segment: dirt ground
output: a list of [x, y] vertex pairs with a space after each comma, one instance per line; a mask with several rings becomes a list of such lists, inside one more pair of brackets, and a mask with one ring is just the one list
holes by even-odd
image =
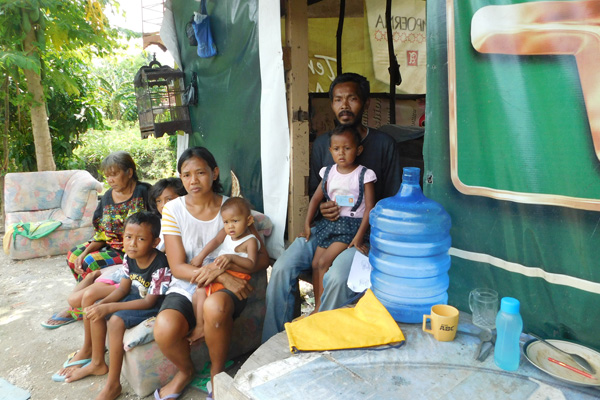
[[[51, 380], [51, 376], [58, 371], [69, 354], [78, 349], [82, 343], [83, 331], [83, 323], [77, 322], [52, 330], [43, 328], [40, 324], [54, 313], [66, 307], [66, 298], [74, 286], [75, 282], [66, 265], [65, 256], [46, 257], [20, 261], [10, 259], [4, 252], [0, 251], [0, 331], [0, 377], [12, 384], [29, 392], [32, 400], [55, 400], [73, 399], [80, 400], [93, 399], [103, 386], [106, 377], [89, 377], [73, 383], [56, 383]], [[314, 303], [311, 285], [301, 282], [302, 296], [308, 300], [302, 306], [303, 315], [309, 313]], [[205, 399], [206, 395], [202, 392], [189, 387], [180, 398], [182, 400]], [[126, 380], [122, 378], [123, 393], [118, 399], [142, 399], [134, 393]], [[235, 360], [234, 366], [226, 372], [233, 376], [249, 355]], [[5, 394], [0, 393], [0, 400], [15, 400], [7, 398]], [[142, 398], [153, 399], [153, 395]]]
[[[68, 271], [64, 256], [49, 257], [20, 261], [11, 260], [0, 250], [0, 272], [2, 276], [0, 283], [0, 348], [2, 356], [0, 363], [0, 377], [12, 384], [29, 392], [33, 400], [93, 399], [103, 386], [106, 377], [89, 377], [73, 383], [56, 383], [51, 380], [51, 376], [60, 369], [68, 354], [76, 350], [82, 344], [83, 324], [78, 322], [52, 330], [45, 329], [40, 324], [55, 312], [65, 307], [67, 297], [74, 285], [74, 280]], [[205, 399], [206, 394], [190, 387], [184, 393], [180, 400]], [[122, 378], [123, 393], [118, 399], [142, 399], [133, 392], [126, 380]], [[236, 360], [236, 366], [228, 373], [233, 374], [243, 360]], [[7, 398], [6, 394], [0, 393], [0, 400], [15, 400]], [[143, 399], [153, 399], [152, 395]]]

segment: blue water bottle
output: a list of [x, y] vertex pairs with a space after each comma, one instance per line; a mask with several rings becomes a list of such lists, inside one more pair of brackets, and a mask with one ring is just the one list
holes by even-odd
[[519, 342], [523, 327], [523, 322], [520, 313], [520, 303], [517, 299], [509, 297], [504, 297], [501, 301], [501, 308], [497, 315], [496, 320], [497, 337], [495, 345], [494, 356], [495, 364], [502, 369], [508, 371], [515, 371], [519, 368], [521, 350]]
[[396, 321], [407, 323], [421, 323], [424, 314], [429, 314], [432, 305], [447, 303], [449, 280], [448, 270], [451, 264], [451, 258], [448, 252], [451, 245], [450, 229], [451, 220], [449, 215], [440, 204], [428, 198], [423, 194], [419, 182], [420, 168], [406, 167], [403, 171], [402, 185], [398, 193], [394, 196], [380, 200], [370, 213], [370, 221], [371, 227], [369, 260], [373, 268], [371, 274], [371, 288], [376, 297], [387, 309]]

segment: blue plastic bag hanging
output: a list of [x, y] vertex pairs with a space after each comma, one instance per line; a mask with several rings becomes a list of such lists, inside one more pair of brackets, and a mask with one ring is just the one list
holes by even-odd
[[201, 9], [200, 13], [195, 13], [193, 27], [198, 44], [197, 51], [198, 56], [202, 58], [208, 58], [217, 54], [217, 49], [215, 43], [214, 43], [210, 26], [210, 19], [207, 13], [206, 6], [206, 0], [201, 0]]

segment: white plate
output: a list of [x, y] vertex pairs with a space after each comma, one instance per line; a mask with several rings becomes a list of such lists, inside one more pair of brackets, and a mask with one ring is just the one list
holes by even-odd
[[551, 339], [546, 340], [560, 349], [570, 353], [574, 353], [579, 355], [588, 361], [593, 368], [597, 371], [596, 375], [597, 379], [591, 379], [570, 370], [564, 367], [549, 361], [548, 358], [550, 357], [581, 370], [584, 370], [567, 356], [555, 350], [536, 339], [526, 342], [523, 350], [526, 358], [536, 367], [554, 377], [560, 380], [574, 385], [600, 387], [600, 353], [589, 348], [572, 342]]

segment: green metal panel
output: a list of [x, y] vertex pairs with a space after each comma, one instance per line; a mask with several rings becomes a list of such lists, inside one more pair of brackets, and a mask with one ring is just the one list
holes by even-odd
[[[483, 186], [520, 192], [547, 193], [580, 197], [600, 198], [600, 170], [593, 149], [590, 130], [574, 56], [531, 56], [478, 53], [471, 44], [471, 18], [479, 8], [489, 5], [490, 1], [474, 0], [470, 1], [456, 1], [456, 58], [461, 67], [457, 69], [458, 114], [465, 117], [458, 119], [459, 139], [458, 169], [461, 181], [471, 186]], [[495, 173], [500, 168], [507, 170], [503, 175]], [[507, 0], [496, 4], [511, 4]]]
[[[450, 273], [449, 302], [468, 312], [468, 292], [477, 287], [493, 287], [503, 296], [513, 296], [521, 301], [525, 329], [552, 337], [562, 337], [600, 348], [600, 320], [599, 295], [593, 290], [582, 290], [569, 283], [570, 276], [593, 283], [600, 282], [599, 253], [598, 249], [600, 213], [563, 207], [519, 203], [460, 193], [451, 182], [450, 160], [446, 2], [430, 1], [428, 5], [428, 52], [426, 129], [424, 155], [426, 168], [424, 188], [426, 195], [443, 204], [451, 216], [453, 224], [451, 232], [454, 249], [487, 255], [521, 267], [515, 273], [489, 262], [473, 261], [453, 255]], [[574, 60], [567, 56], [520, 57], [504, 55], [477, 54], [470, 44], [470, 20], [477, 8], [491, 4], [512, 4], [508, 1], [455, 0], [457, 47], [458, 148], [459, 178], [469, 184], [519, 191], [551, 193], [597, 199], [600, 194], [598, 163], [591, 148], [590, 132]], [[555, 284], [539, 277], [529, 277], [521, 272], [540, 272], [536, 268], [555, 275]]]
[[173, 1], [173, 8], [183, 69], [188, 85], [193, 71], [198, 74], [199, 101], [197, 106], [190, 107], [193, 133], [190, 137], [190, 146], [206, 146], [215, 156], [220, 169], [221, 180], [225, 188], [225, 194], [229, 195], [231, 182], [230, 171], [233, 170], [240, 182], [242, 193], [260, 212], [263, 208], [260, 151], [260, 109], [261, 87], [258, 40], [258, 0], [251, 0], [240, 2], [227, 0], [223, 1], [207, 0], [207, 10], [210, 17], [213, 36], [219, 53], [211, 58], [199, 58], [196, 52], [198, 47], [189, 46], [185, 32], [185, 26], [194, 12], [199, 10], [199, 3], [194, 1]]

